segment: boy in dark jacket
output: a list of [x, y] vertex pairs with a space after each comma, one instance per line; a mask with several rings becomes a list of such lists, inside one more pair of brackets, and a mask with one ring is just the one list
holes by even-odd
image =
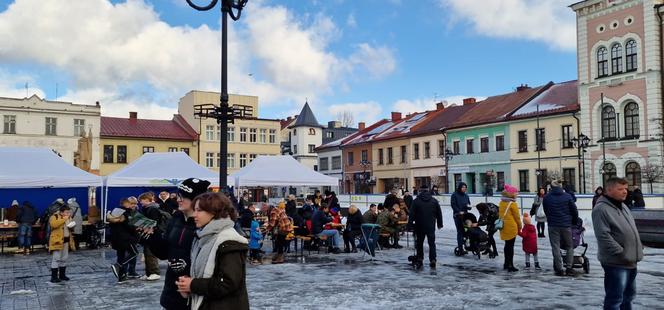
[[[137, 205], [128, 198], [121, 199], [121, 207], [108, 212], [107, 219], [111, 232], [111, 247], [116, 250], [117, 256], [117, 262], [111, 266], [113, 273], [118, 279], [118, 283], [125, 281], [129, 275], [133, 278], [138, 276], [135, 272], [135, 260], [138, 253], [137, 247], [138, 239], [138, 235], [135, 227], [129, 224], [130, 219], [136, 211], [135, 210]], [[131, 267], [132, 260], [134, 269]]]
[[471, 205], [469, 197], [466, 193], [467, 187], [466, 183], [460, 182], [457, 187], [456, 191], [451, 195], [451, 206], [453, 210], [453, 215], [456, 229], [457, 233], [457, 246], [461, 255], [466, 254], [463, 247], [463, 242], [465, 229], [464, 228], [463, 217], [464, 213], [470, 210], [470, 205]]

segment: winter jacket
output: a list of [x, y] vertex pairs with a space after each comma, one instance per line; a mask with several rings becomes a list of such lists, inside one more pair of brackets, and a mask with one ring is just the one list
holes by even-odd
[[409, 226], [414, 227], [415, 232], [424, 233], [429, 233], [434, 232], [437, 224], [438, 228], [442, 228], [443, 224], [442, 213], [438, 201], [432, 196], [430, 192], [423, 192], [417, 196], [410, 209], [410, 215], [408, 219]]
[[324, 229], [323, 228], [324, 225], [330, 222], [332, 222], [332, 217], [331, 217], [326, 214], [321, 210], [318, 210], [313, 214], [312, 219], [312, 234], [316, 235], [321, 233]]
[[252, 224], [252, 222], [254, 218], [254, 212], [248, 209], [244, 209], [240, 215], [239, 223], [240, 222], [242, 228], [250, 228]]
[[[49, 252], [56, 251], [61, 251], [64, 247], [64, 236], [66, 227], [65, 226], [68, 221], [63, 218], [60, 214], [53, 214], [49, 219], [49, 223], [51, 230], [49, 240]], [[75, 250], [75, 246], [73, 234], [70, 230], [68, 244], [71, 251]]]
[[399, 205], [399, 200], [397, 196], [393, 194], [389, 193], [385, 198], [383, 205], [387, 210], [392, 210], [394, 205], [396, 204]]
[[121, 215], [116, 217], [112, 215], [112, 212], [108, 212], [106, 217], [109, 224], [111, 235], [111, 245], [114, 250], [125, 250], [129, 248], [130, 244], [137, 244], [139, 239], [135, 227], [129, 224], [129, 218], [137, 211], [125, 208], [121, 208], [126, 211]]
[[363, 215], [363, 219], [364, 223], [369, 224], [375, 224], [377, 221], [377, 217], [378, 215], [370, 210], [367, 210]]
[[531, 224], [525, 224], [523, 228], [519, 233], [522, 238], [522, 246], [524, 253], [531, 254], [537, 254], [538, 249], [537, 246], [537, 234], [536, 227]]
[[83, 222], [82, 211], [80, 206], [75, 200], [73, 201], [68, 201], [69, 208], [70, 206], [72, 219], [76, 224], [72, 230], [73, 233], [77, 235], [81, 235], [82, 233], [82, 226]]
[[536, 217], [538, 210], [539, 212], [539, 208], [543, 208], [543, 203], [544, 197], [539, 195], [535, 197], [535, 200], [533, 204], [529, 213], [530, 213], [531, 217], [536, 219], [537, 222], [546, 222], [546, 216], [541, 217], [537, 216]]
[[633, 208], [645, 208], [645, 203], [644, 199], [643, 194], [639, 188], [637, 188], [632, 192], [633, 204]]
[[562, 188], [558, 187], [552, 187], [551, 191], [545, 195], [543, 203], [544, 211], [546, 215], [548, 223], [550, 227], [567, 228], [571, 227], [573, 222], [574, 224], [578, 217], [578, 211], [576, 205], [573, 200], [572, 196], [564, 192]]
[[261, 248], [261, 242], [263, 237], [261, 232], [260, 231], [260, 225], [257, 221], [253, 220], [251, 223], [251, 227], [249, 244], [248, 245], [249, 249], [251, 249], [256, 250]]
[[469, 210], [468, 208], [471, 203], [470, 202], [469, 196], [465, 193], [461, 191], [461, 188], [467, 185], [463, 182], [460, 182], [455, 192], [451, 196], [451, 206], [455, 215], [461, 212], [466, 212]]
[[637, 263], [643, 259], [643, 247], [632, 214], [625, 204], [611, 201], [608, 197], [603, 196], [599, 198], [595, 207], [592, 211], [592, 218], [594, 230], [598, 243], [598, 259], [603, 265], [623, 267], [624, 268], [636, 268]]
[[[363, 224], [364, 220], [362, 215], [360, 211], [356, 208], [352, 208], [349, 210], [349, 214], [347, 218], [346, 225], [346, 230], [361, 232], [361, 225]], [[350, 213], [353, 212], [354, 210], [354, 213]]]
[[162, 210], [168, 212], [169, 214], [173, 214], [174, 212], [178, 210], [178, 204], [176, 200], [175, 199], [167, 198], [166, 200], [162, 200], [161, 197], [157, 197], [157, 202]]
[[285, 209], [286, 213], [289, 217], [293, 217], [294, 216], [292, 215], [297, 213], [297, 206], [295, 201], [293, 200], [288, 200], [286, 203], [286, 207]]
[[6, 209], [6, 211], [5, 218], [10, 221], [16, 221], [20, 208], [16, 205], [13, 205]]
[[[164, 287], [161, 294], [160, 301], [161, 306], [167, 309], [190, 309], [186, 298], [183, 298], [177, 291], [177, 287], [175, 283], [180, 276], [186, 276], [190, 275], [190, 271], [191, 247], [197, 231], [193, 217], [186, 218], [184, 214], [180, 211], [176, 211], [169, 221], [166, 230], [163, 234], [156, 233], [151, 235], [147, 240], [146, 243], [153, 255], [160, 259], [169, 261], [165, 276]], [[184, 261], [184, 266], [180, 269], [175, 263], [181, 264]], [[175, 266], [176, 270], [170, 266]]]
[[487, 226], [486, 230], [489, 233], [495, 232], [495, 222], [498, 218], [498, 213], [499, 207], [492, 203], [489, 203], [486, 213], [481, 213], [478, 220], [478, 226]]
[[311, 204], [312, 205], [305, 204], [299, 211], [300, 216], [306, 221], [306, 220], [310, 220], [312, 218], [313, 214], [316, 210], [317, 209], [315, 205]]
[[314, 205], [315, 205], [319, 207], [320, 207], [322, 202], [323, 202], [324, 198], [323, 196], [314, 196], [313, 201]]
[[25, 202], [21, 208], [18, 212], [16, 219], [16, 222], [20, 224], [22, 223], [29, 224], [31, 225], [35, 223], [37, 219], [37, 215], [36, 212], [32, 206], [29, 202]]
[[277, 207], [271, 209], [267, 229], [267, 231], [273, 231], [276, 227], [276, 232], [279, 234], [286, 235], [292, 231], [292, 223], [289, 218], [286, 214], [284, 210]]
[[404, 201], [408, 210], [410, 210], [410, 209], [412, 205], [414, 200], [412, 195], [405, 195], [403, 198]]
[[[521, 218], [518, 206], [516, 202], [511, 202], [503, 200], [499, 204], [498, 216], [503, 219], [503, 228], [500, 232], [500, 236], [501, 240], [510, 240], [515, 238], [517, 234], [522, 228]], [[509, 206], [509, 210], [507, 209]]]
[[381, 233], [388, 233], [392, 234], [398, 232], [397, 223], [398, 225], [398, 217], [392, 212], [386, 209], [379, 214], [377, 220], [377, 224], [381, 226]]

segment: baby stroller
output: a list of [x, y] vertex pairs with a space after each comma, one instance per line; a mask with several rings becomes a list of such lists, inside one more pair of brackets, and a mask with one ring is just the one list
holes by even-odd
[[[475, 215], [467, 212], [464, 215], [463, 219], [465, 231], [464, 234], [464, 248], [466, 252], [472, 253], [480, 259], [481, 258], [481, 254], [487, 252], [490, 248], [490, 246], [487, 233], [477, 226], [478, 221]], [[462, 255], [460, 250], [457, 246], [454, 250], [455, 256], [460, 256]], [[493, 254], [491, 254], [489, 258], [493, 258]]]
[[[573, 223], [571, 230], [572, 234], [573, 246], [574, 255], [572, 268], [582, 268], [585, 274], [589, 274], [589, 259], [585, 256], [589, 245], [585, 243], [584, 236], [585, 229], [583, 226], [583, 222], [580, 217], [575, 225]], [[582, 247], [583, 250], [579, 249], [577, 250], [578, 247]]]

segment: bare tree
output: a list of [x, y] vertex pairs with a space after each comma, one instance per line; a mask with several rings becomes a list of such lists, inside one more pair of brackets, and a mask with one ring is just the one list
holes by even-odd
[[643, 177], [650, 185], [650, 192], [653, 193], [653, 183], [659, 182], [662, 176], [664, 176], [664, 168], [660, 165], [652, 163], [648, 163], [643, 167], [642, 168], [642, 173]]
[[354, 117], [351, 111], [346, 110], [338, 113], [337, 114], [337, 118], [341, 123], [343, 127], [351, 127], [354, 123]]

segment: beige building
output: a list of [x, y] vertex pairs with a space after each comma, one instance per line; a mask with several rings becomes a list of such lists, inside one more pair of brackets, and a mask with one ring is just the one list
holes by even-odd
[[[229, 94], [229, 102], [230, 106], [244, 106], [249, 113], [248, 119], [236, 119], [234, 124], [228, 124], [228, 132], [226, 132], [228, 139], [228, 155], [227, 162], [229, 174], [234, 172], [245, 166], [259, 155], [280, 155], [281, 129], [279, 120], [258, 118], [259, 110], [258, 97]], [[194, 91], [189, 92], [179, 100], [178, 110], [180, 114], [186, 121], [199, 134], [199, 146], [197, 154], [191, 154], [200, 164], [211, 169], [218, 170], [221, 164], [219, 148], [220, 127], [214, 119], [202, 119], [195, 116], [194, 105], [211, 104], [218, 105], [220, 94], [216, 92]]]
[[198, 135], [180, 115], [174, 115], [173, 120], [160, 120], [138, 119], [136, 112], [130, 112], [130, 118], [101, 117], [101, 130], [100, 149], [101, 175], [108, 175], [121, 169], [148, 152], [184, 152], [193, 157], [198, 153]]

